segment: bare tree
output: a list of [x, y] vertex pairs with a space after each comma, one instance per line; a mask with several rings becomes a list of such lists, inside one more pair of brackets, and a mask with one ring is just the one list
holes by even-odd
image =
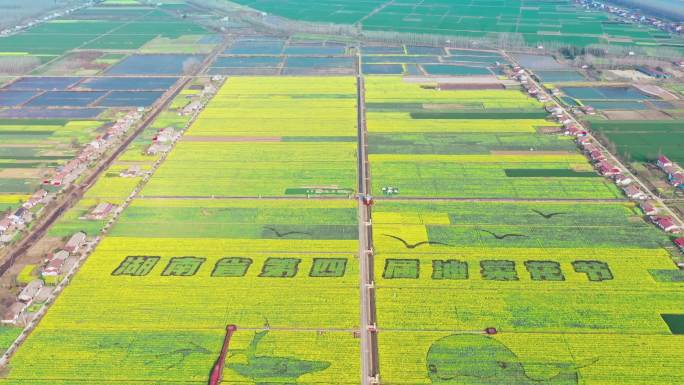
[[183, 62], [182, 67], [183, 73], [187, 74], [197, 72], [201, 68], [201, 64], [200, 60], [194, 57], [192, 57], [187, 59]]
[[0, 73], [4, 74], [13, 75], [24, 74], [29, 72], [41, 64], [41, 62], [39, 58], [32, 56], [7, 56], [5, 57], [0, 57]]

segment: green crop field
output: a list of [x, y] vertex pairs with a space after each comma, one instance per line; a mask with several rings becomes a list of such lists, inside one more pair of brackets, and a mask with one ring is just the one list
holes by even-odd
[[643, 26], [616, 23], [605, 13], [584, 10], [575, 6], [571, 0], [551, 1], [513, 1], [473, 2], [469, 0], [441, 0], [392, 2], [381, 0], [358, 2], [347, 0], [331, 0], [312, 2], [308, 0], [237, 0], [236, 2], [263, 11], [296, 20], [345, 24], [361, 23], [364, 29], [372, 31], [394, 31], [398, 32], [442, 34], [458, 36], [479, 37], [495, 34], [517, 34], [527, 45], [550, 44], [583, 46], [612, 42], [619, 44], [645, 45], [662, 44], [679, 41], [675, 38], [665, 35], [661, 31]]
[[[353, 384], [358, 381], [359, 365], [358, 325], [357, 202], [348, 199], [274, 200], [259, 199], [259, 195], [338, 195], [345, 198], [356, 186], [356, 154], [355, 83], [353, 78], [321, 78], [317, 84], [305, 78], [231, 78], [142, 191], [142, 196], [133, 201], [45, 318], [12, 361], [10, 372], [0, 384], [95, 384], [105, 377], [109, 383], [144, 383], [183, 384], [204, 382], [219, 352], [226, 324], [240, 325], [231, 345], [231, 358], [225, 369], [224, 383], [306, 383]], [[83, 221], [82, 216], [98, 202], [121, 204], [141, 180], [117, 176], [130, 164], [149, 165], [158, 157], [142, 157], [136, 144], [96, 184], [79, 203], [50, 230], [51, 237], [62, 237], [80, 229], [95, 235], [104, 221]], [[92, 352], [94, 346], [107, 356], [86, 369], [74, 364]], [[173, 115], [162, 114], [149, 131], [176, 121]], [[275, 125], [278, 116], [288, 116], [291, 126]], [[220, 123], [241, 117], [246, 120], [231, 127]], [[231, 195], [246, 195], [252, 199], [214, 199]], [[147, 129], [140, 143], [151, 139]], [[309, 109], [308, 114], [298, 113], [297, 109]]]
[[[368, 112], [369, 148], [374, 194], [381, 194], [384, 187], [399, 188], [399, 196], [416, 197], [545, 198], [564, 197], [587, 198], [614, 198], [621, 195], [612, 184], [595, 174], [569, 138], [539, 134], [538, 129], [556, 125], [543, 119], [524, 119], [504, 112], [499, 119], [471, 119], [458, 114], [463, 102], [480, 101], [484, 112], [495, 115], [499, 109], [519, 108], [543, 111], [538, 103], [517, 90], [455, 91], [443, 92], [416, 84], [402, 82], [400, 77], [369, 77], [367, 84], [367, 101], [376, 107], [385, 106], [380, 109]], [[450, 119], [392, 111], [393, 107], [401, 109], [406, 104], [416, 107], [429, 105], [457, 115]]]
[[332, 194], [346, 196], [355, 191], [356, 177], [356, 155], [355, 82], [353, 78], [292, 78], [242, 77], [229, 79], [174, 151], [142, 194], [146, 196], [258, 196], [317, 195], [304, 190], [319, 188], [330, 190]]
[[[305, 21], [356, 24], [372, 36], [375, 31], [446, 35], [508, 43], [551, 46], [607, 44], [678, 50], [682, 40], [648, 27], [615, 22], [607, 13], [582, 10], [570, 0], [362, 0], [236, 0], [266, 13], [259, 22], [241, 7], [211, 8], [221, 2], [108, 0], [0, 38], [0, 71], [6, 85], [0, 95], [0, 214], [21, 206], [52, 172], [79, 154], [81, 147], [106, 133], [127, 108], [102, 107], [94, 99], [82, 106], [41, 106], [35, 99], [88, 98], [60, 93], [98, 83], [128, 88], [190, 80], [169, 100], [78, 200], [70, 204], [13, 267], [27, 282], [44, 269], [46, 260], [75, 232], [84, 231], [93, 245], [54, 301], [29, 306], [48, 309], [0, 372], [0, 385], [205, 385], [221, 350], [227, 325], [238, 325], [228, 349], [222, 383], [234, 385], [357, 385], [367, 358], [363, 343], [370, 334], [382, 385], [667, 385], [684, 383], [681, 356], [684, 331], [684, 274], [675, 264], [683, 258], [668, 235], [651, 224], [638, 204], [625, 198], [612, 180], [602, 177], [539, 102], [504, 78], [505, 53], [379, 43], [394, 40], [386, 34], [374, 41], [313, 35], [265, 32], [274, 15]], [[593, 121], [593, 131], [613, 142], [623, 157], [643, 162], [662, 154], [682, 163], [680, 121]], [[631, 87], [564, 87], [569, 98], [632, 102], [646, 97]], [[163, 71], [182, 55], [210, 56], [193, 77], [182, 62], [183, 74], [129, 78], [129, 71]], [[14, 302], [22, 287], [9, 275], [0, 294], [1, 307]], [[0, 327], [0, 352], [21, 334], [20, 327]], [[104, 202], [117, 206], [104, 218], [92, 218], [93, 209]], [[154, 141], [169, 144], [170, 150], [151, 155], [148, 150]], [[167, 142], [159, 131], [170, 127], [181, 138]], [[419, 80], [426, 72], [459, 78]], [[479, 85], [484, 73], [502, 85]], [[353, 76], [355, 65], [376, 75]], [[15, 74], [8, 61], [28, 64]], [[64, 278], [64, 271], [56, 278], [43, 277], [49, 286]], [[351, 55], [361, 46], [360, 63]], [[57, 194], [55, 206], [68, 194]]]
[[[394, 201], [378, 203], [374, 211], [374, 242], [376, 250], [378, 321], [384, 331], [378, 336], [383, 378], [390, 384], [451, 384], [451, 376], [465, 384], [502, 383], [516, 379], [516, 383], [613, 384], [670, 383], [684, 378], [676, 363], [679, 337], [671, 335], [660, 314], [677, 314], [684, 311], [680, 284], [655, 282], [653, 271], [676, 271], [667, 253], [660, 247], [669, 241], [664, 235], [644, 222], [631, 204], [485, 203], [418, 203]], [[634, 372], [634, 367], [648, 366], [658, 353], [659, 371]], [[485, 336], [480, 332], [489, 326], [498, 329], [496, 336]], [[410, 250], [396, 236], [411, 245], [426, 241], [433, 242]]]
[[677, 162], [684, 163], [684, 157], [682, 153], [684, 126], [681, 121], [595, 121], [591, 122], [592, 128], [602, 134], [611, 142], [615, 144], [619, 153], [627, 159], [640, 162], [654, 161], [660, 154], [664, 155]]

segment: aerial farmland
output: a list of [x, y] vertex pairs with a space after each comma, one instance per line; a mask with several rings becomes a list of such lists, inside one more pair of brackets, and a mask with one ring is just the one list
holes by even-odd
[[659, 385], [683, 383], [684, 287], [684, 170], [680, 134], [684, 108], [684, 23], [633, 9], [586, 1], [346, 1], [107, 0], [63, 1], [8, 15], [0, 39], [0, 385], [220, 385], [524, 385]]

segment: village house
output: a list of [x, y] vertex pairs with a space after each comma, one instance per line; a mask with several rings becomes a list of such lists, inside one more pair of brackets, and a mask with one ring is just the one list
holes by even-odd
[[181, 112], [179, 112], [179, 115], [190, 115], [198, 111], [202, 108], [202, 103], [199, 101], [193, 101], [183, 108]]
[[86, 234], [83, 232], [78, 232], [71, 237], [64, 247], [64, 250], [70, 253], [74, 253], [77, 252], [84, 243], [86, 239]]
[[668, 179], [670, 183], [672, 186], [680, 188], [684, 188], [684, 172], [678, 171], [677, 172], [671, 173], [668, 174]]
[[19, 207], [14, 213], [9, 216], [9, 218], [15, 225], [20, 226], [30, 223], [32, 219], [32, 215], [30, 211], [23, 207]]
[[0, 246], [7, 244], [11, 242], [15, 235], [14, 233], [7, 231], [9, 232], [4, 233], [1, 235], [0, 236]]
[[121, 177], [126, 177], [124, 178], [131, 177], [136, 177], [140, 175], [141, 171], [141, 167], [138, 165], [134, 165], [123, 171], [120, 174]]
[[61, 275], [61, 269], [65, 261], [64, 259], [58, 258], [52, 258], [42, 270], [42, 276], [51, 276], [53, 277]]
[[666, 156], [662, 155], [658, 157], [657, 162], [657, 166], [661, 168], [662, 169], [673, 166], [673, 164], [671, 160], [669, 160]]
[[597, 149], [588, 137], [579, 137], [575, 140], [578, 145], [582, 150], [585, 155], [588, 155], [590, 151]]
[[171, 146], [166, 144], [155, 143], [151, 145], [147, 148], [146, 154], [149, 155], [159, 155], [157, 154], [168, 152], [171, 148]]
[[673, 241], [677, 247], [682, 251], [684, 252], [684, 238], [677, 238]]
[[624, 187], [623, 190], [626, 196], [632, 199], [638, 200], [642, 200], [647, 198], [647, 195], [642, 191], [637, 186], [632, 184]]
[[566, 135], [578, 137], [584, 137], [588, 135], [587, 131], [575, 125], [573, 125], [566, 129]]
[[640, 205], [641, 210], [643, 211], [645, 215], [649, 216], [653, 216], [657, 214], [658, 213], [658, 209], [652, 203], [652, 202], [647, 201], [645, 202], [641, 202]]
[[629, 177], [627, 176], [620, 173], [620, 174], [614, 176], [614, 180], [617, 185], [620, 186], [626, 186], [632, 183], [634, 181]]
[[662, 231], [673, 233], [677, 233], [681, 231], [681, 228], [675, 224], [672, 218], [664, 216], [657, 216], [652, 218], [653, 223], [657, 225]]
[[42, 189], [41, 189], [37, 191], [29, 198], [29, 200], [22, 205], [25, 209], [30, 209], [43, 202], [47, 196], [48, 192]]
[[599, 150], [597, 149], [593, 149], [589, 154], [590, 157], [593, 162], [602, 162], [606, 160], [606, 158], [604, 154]]
[[590, 106], [583, 106], [579, 108], [581, 111], [588, 115], [595, 115], [596, 113], [595, 108]]
[[605, 161], [604, 161], [597, 163], [597, 168], [599, 172], [601, 175], [609, 177], [619, 175], [622, 171], [617, 167]]
[[35, 296], [34, 299], [34, 303], [45, 303], [50, 297], [53, 291], [53, 290], [52, 286], [44, 285], [38, 292]]
[[176, 132], [172, 127], [166, 127], [168, 128], [160, 129], [152, 139], [154, 143], [162, 143], [173, 142], [179, 138], [180, 134]]
[[0, 220], [0, 234], [7, 232], [13, 227], [13, 223], [11, 219], [8, 216]]
[[89, 219], [97, 220], [101, 220], [105, 218], [111, 213], [115, 206], [113, 204], [109, 203], [100, 203], [92, 210], [89, 216]]
[[2, 323], [7, 324], [16, 324], [18, 321], [21, 314], [27, 305], [21, 302], [16, 302], [7, 308], [3, 315]]
[[36, 280], [31, 281], [28, 285], [24, 287], [18, 296], [18, 300], [24, 303], [30, 303], [34, 298], [39, 291], [43, 286], [43, 281], [39, 279], [34, 279]]

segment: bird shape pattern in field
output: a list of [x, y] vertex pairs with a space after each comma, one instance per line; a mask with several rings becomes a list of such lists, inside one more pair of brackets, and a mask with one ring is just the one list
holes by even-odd
[[258, 344], [268, 333], [268, 330], [255, 333], [255, 334], [249, 346], [243, 350], [234, 351], [230, 357], [241, 354], [247, 357], [247, 363], [231, 363], [227, 366], [232, 370], [245, 377], [252, 379], [256, 385], [267, 385], [276, 383], [279, 385], [296, 385], [298, 378], [304, 375], [325, 370], [330, 366], [330, 362], [304, 360], [295, 358], [271, 356], [262, 356], [257, 354]]
[[538, 214], [544, 218], [546, 219], [550, 219], [556, 216], [568, 214], [564, 212], [555, 212], [546, 214], [541, 211], [535, 209], [531, 209], [534, 213]]
[[[526, 363], [524, 367], [517, 355], [501, 342], [489, 336], [477, 334], [454, 334], [442, 338], [434, 342], [429, 349], [427, 355], [427, 362], [428, 376], [433, 384], [452, 385], [462, 384], [477, 385], [577, 385], [579, 381], [578, 369], [583, 366], [589, 366], [597, 361], [592, 360], [581, 366], [569, 363]], [[526, 373], [525, 368], [530, 368], [534, 365], [541, 372], [548, 374], [543, 378], [534, 378]]]
[[492, 235], [495, 239], [500, 240], [510, 237], [525, 238], [529, 237], [527, 235], [512, 233], [502, 234], [498, 234], [488, 230], [482, 229], [478, 229], [478, 231], [486, 233]]
[[284, 238], [293, 235], [305, 235], [312, 238], [312, 234], [308, 232], [296, 231], [280, 231], [274, 227], [265, 226], [264, 229], [265, 230], [269, 231], [276, 235], [277, 238]]
[[424, 241], [413, 244], [409, 244], [408, 242], [401, 238], [396, 236], [387, 234], [382, 234], [385, 236], [399, 241], [408, 249], [414, 249], [420, 246], [427, 245], [438, 245], [449, 246], [448, 244], [440, 242], [434, 241]]

